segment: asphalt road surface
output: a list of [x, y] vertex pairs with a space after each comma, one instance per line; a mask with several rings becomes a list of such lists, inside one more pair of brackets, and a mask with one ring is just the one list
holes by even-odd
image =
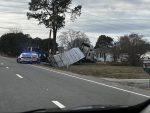
[[0, 112], [21, 112], [38, 109], [45, 108], [56, 108], [58, 107], [62, 109], [68, 109], [81, 106], [92, 105], [133, 105], [138, 104], [147, 100], [150, 98], [150, 92], [148, 91], [137, 89], [111, 82], [98, 78], [74, 74], [67, 72], [60, 71], [40, 66], [35, 66], [35, 64], [20, 64], [16, 62], [16, 59], [12, 59], [0, 56]]

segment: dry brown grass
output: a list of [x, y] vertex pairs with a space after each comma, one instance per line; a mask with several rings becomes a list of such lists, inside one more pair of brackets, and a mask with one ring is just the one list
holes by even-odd
[[91, 76], [100, 77], [110, 78], [125, 79], [148, 79], [149, 77], [149, 75], [145, 72], [144, 72], [142, 67], [138, 67], [126, 66], [112, 66], [96, 65], [73, 65], [71, 66], [67, 69], [66, 67], [60, 68], [58, 68], [58, 69], [71, 72], [78, 74]]
[[139, 86], [129, 82], [114, 82], [117, 83], [124, 85], [128, 85], [128, 86], [133, 88], [137, 88], [150, 91], [150, 88], [146, 86]]

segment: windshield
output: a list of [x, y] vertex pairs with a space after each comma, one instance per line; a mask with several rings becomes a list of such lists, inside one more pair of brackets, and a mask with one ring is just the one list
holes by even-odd
[[[149, 20], [150, 16], [150, 1], [146, 0], [137, 1], [133, 0], [73, 0], [1, 0], [0, 9], [1, 16], [0, 33], [0, 112], [23, 112], [37, 109], [52, 108], [69, 109], [78, 107], [89, 108], [85, 106], [106, 105], [117, 106], [121, 105], [126, 106], [130, 106], [142, 103], [150, 98], [150, 83], [149, 79], [150, 75], [150, 36], [149, 32], [150, 26]], [[58, 51], [61, 47], [63, 51]]]

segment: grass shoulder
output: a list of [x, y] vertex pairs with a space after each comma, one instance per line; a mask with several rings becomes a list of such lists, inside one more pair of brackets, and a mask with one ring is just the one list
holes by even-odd
[[69, 66], [69, 68], [65, 67], [59, 68], [54, 68], [53, 66], [53, 69], [58, 69], [64, 71], [72, 72], [73, 73], [82, 75], [91, 76], [102, 78], [108, 78], [125, 79], [148, 79], [149, 77], [149, 75], [145, 72], [144, 72], [142, 67], [126, 66], [115, 66], [99, 65], [73, 65]]

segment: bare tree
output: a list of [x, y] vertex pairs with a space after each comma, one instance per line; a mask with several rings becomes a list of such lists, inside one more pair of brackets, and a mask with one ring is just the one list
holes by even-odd
[[119, 52], [122, 53], [127, 54], [128, 56], [127, 58], [130, 64], [134, 66], [135, 66], [139, 65], [140, 61], [140, 55], [144, 53], [148, 50], [150, 49], [150, 45], [147, 41], [143, 39], [143, 35], [135, 34], [129, 34], [131, 35], [127, 35], [120, 37], [118, 42]]
[[119, 42], [114, 42], [111, 50], [112, 50], [112, 57], [113, 61], [115, 61], [116, 63], [118, 56], [120, 56], [121, 55], [119, 46]]
[[8, 32], [9, 33], [15, 33], [15, 34], [19, 33], [23, 33], [20, 29], [16, 28], [10, 28]]
[[89, 39], [89, 38], [82, 37], [80, 38], [75, 39], [73, 42], [71, 42], [72, 47], [81, 47], [82, 43], [86, 43], [90, 45], [91, 43]]
[[84, 33], [80, 31], [68, 30], [70, 31], [62, 32], [61, 34], [58, 38], [60, 43], [60, 45], [62, 45], [66, 48], [68, 49], [76, 47], [80, 47], [82, 43], [86, 43], [91, 44], [91, 43], [87, 35]]

